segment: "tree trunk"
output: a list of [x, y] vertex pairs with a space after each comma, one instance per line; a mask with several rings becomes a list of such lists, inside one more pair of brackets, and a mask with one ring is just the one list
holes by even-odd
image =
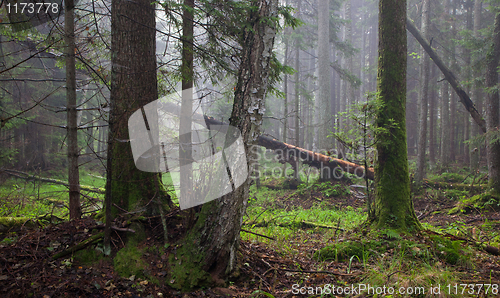
[[[480, 34], [479, 31], [481, 28], [482, 0], [475, 0], [473, 14], [473, 30], [475, 38], [480, 38]], [[479, 164], [481, 156], [481, 147], [478, 143], [471, 151], [471, 171], [476, 172], [479, 168]], [[478, 112], [482, 114], [483, 99], [483, 95], [482, 90], [480, 85], [477, 81], [473, 86], [473, 96], [475, 99], [477, 106]], [[481, 134], [480, 127], [476, 123], [472, 122], [472, 138]], [[478, 78], [481, 76], [480, 71], [476, 70], [473, 72], [473, 76]], [[477, 61], [479, 57], [473, 57], [473, 64]]]
[[441, 165], [442, 169], [446, 169], [449, 165], [449, 154], [450, 144], [449, 140], [450, 132], [450, 119], [449, 115], [450, 111], [449, 104], [450, 100], [449, 91], [449, 84], [443, 81], [441, 88], [441, 148], [440, 155]]
[[79, 156], [78, 139], [77, 132], [78, 132], [77, 121], [76, 79], [75, 54], [76, 48], [75, 41], [74, 18], [74, 0], [65, 0], [65, 33], [66, 53], [65, 57], [66, 67], [66, 85], [67, 107], [67, 131], [68, 147], [67, 151], [68, 161], [69, 204], [70, 214], [70, 219], [79, 219], [81, 216], [80, 195], [78, 158]]
[[[294, 65], [296, 71], [294, 81], [295, 100], [294, 104], [295, 104], [294, 110], [295, 120], [295, 138], [294, 144], [298, 147], [300, 147], [299, 138], [300, 138], [299, 105], [300, 98], [299, 94], [300, 90], [300, 61], [299, 57], [300, 52], [298, 44], [296, 46], [295, 67]], [[299, 159], [296, 160], [293, 166], [294, 170], [294, 177], [296, 180], [300, 180], [300, 166]], [[300, 4], [299, 6], [299, 13], [300, 11]]]
[[122, 0], [112, 0], [112, 18], [111, 22], [112, 38], [111, 51], [112, 73], [110, 103], [110, 112], [107, 161], [106, 207], [112, 217], [127, 211], [139, 211], [148, 214], [153, 213], [155, 204], [148, 204], [154, 197], [164, 199], [168, 197], [159, 186], [160, 174], [142, 171], [135, 166], [131, 149], [128, 125], [128, 121], [132, 113], [149, 103], [157, 99], [156, 50], [155, 27], [155, 7], [149, 0], [139, 0], [134, 2]]
[[331, 126], [330, 123], [331, 119], [330, 110], [330, 66], [329, 33], [329, 0], [319, 0], [318, 5], [318, 81], [319, 87], [317, 100], [319, 101], [317, 107], [319, 110], [319, 116], [318, 120], [319, 124], [317, 138], [318, 142], [317, 145], [320, 150], [327, 150], [330, 148], [326, 136], [328, 135], [328, 131]]
[[378, 114], [376, 126], [380, 128], [387, 128], [393, 120], [397, 125], [389, 128], [387, 132], [378, 135], [379, 140], [376, 146], [378, 158], [375, 167], [375, 178], [376, 192], [373, 215], [370, 219], [376, 229], [392, 228], [404, 231], [419, 230], [421, 226], [415, 214], [410, 193], [410, 185], [407, 152], [405, 116], [406, 94], [406, 62], [407, 49], [406, 26], [406, 0], [379, 0], [379, 37], [378, 96], [382, 103], [382, 107]]
[[[435, 138], [436, 132], [436, 108], [436, 101], [437, 97], [435, 88], [432, 88], [432, 90], [428, 91], [430, 100], [429, 101], [429, 162], [432, 167], [435, 163], [436, 151], [436, 142]], [[432, 64], [431, 74], [428, 82], [435, 81], [436, 70], [436, 66]]]
[[[179, 128], [179, 155], [180, 177], [180, 185], [179, 200], [182, 209], [184, 203], [186, 206], [193, 206], [194, 202], [191, 202], [194, 196], [190, 193], [193, 191], [193, 181], [192, 162], [193, 158], [192, 149], [192, 133], [191, 129], [193, 105], [193, 76], [194, 72], [193, 67], [193, 18], [194, 0], [184, 0], [183, 19], [182, 52], [182, 63], [181, 67], [182, 83], [182, 98]], [[193, 221], [194, 211], [192, 209], [188, 221], [188, 225]]]
[[495, 195], [500, 195], [500, 143], [497, 138], [499, 126], [499, 116], [500, 98], [498, 88], [496, 88], [498, 83], [498, 68], [500, 60], [500, 13], [497, 13], [495, 19], [493, 38], [493, 42], [487, 56], [486, 88], [491, 88], [488, 90], [487, 107], [487, 126], [488, 130], [487, 141], [488, 182], [488, 186], [491, 192]]
[[[415, 175], [415, 181], [417, 185], [421, 184], [425, 174], [427, 138], [427, 128], [428, 106], [428, 93], [430, 66], [428, 53], [423, 52], [420, 63], [421, 77], [420, 85], [419, 126], [417, 164], [417, 169]], [[422, 19], [422, 34], [426, 39], [429, 24], [430, 0], [423, 0]]]
[[[232, 273], [236, 267], [236, 261], [240, 230], [243, 216], [247, 204], [249, 184], [245, 182], [233, 192], [203, 205], [193, 228], [189, 230], [177, 249], [175, 257], [171, 255], [169, 264], [171, 269], [168, 280], [173, 282], [169, 285], [184, 290], [216, 282], [220, 282]], [[242, 57], [238, 72], [233, 109], [229, 123], [240, 130], [248, 157], [247, 162], [255, 159], [253, 153], [249, 151], [251, 145], [256, 144], [260, 133], [264, 104], [264, 100], [268, 84], [269, 69], [277, 23], [269, 21], [278, 18], [278, 0], [254, 0], [253, 5], [259, 10], [249, 12], [248, 21], [250, 28], [244, 29], [241, 38]]]
[[[284, 103], [283, 124], [283, 141], [287, 143], [288, 133], [288, 75], [286, 74], [285, 73], [283, 89], [284, 88]], [[284, 61], [283, 65], [287, 65], [288, 61], [288, 39], [286, 39], [285, 42], [285, 50]], [[286, 177], [286, 173], [287, 165], [286, 163], [283, 164], [282, 173], [282, 178]]]

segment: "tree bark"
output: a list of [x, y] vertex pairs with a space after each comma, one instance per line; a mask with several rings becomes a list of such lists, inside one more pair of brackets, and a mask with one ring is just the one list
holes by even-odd
[[[420, 85], [419, 125], [417, 164], [417, 169], [415, 175], [415, 181], [417, 185], [421, 184], [425, 174], [427, 135], [428, 100], [428, 93], [430, 66], [428, 53], [423, 52], [420, 63], [421, 78]], [[424, 0], [422, 6], [422, 36], [427, 37], [429, 21], [430, 0]]]
[[500, 195], [500, 143], [497, 138], [499, 127], [499, 116], [500, 98], [497, 84], [498, 84], [498, 68], [500, 60], [500, 13], [496, 13], [493, 36], [493, 41], [490, 49], [487, 55], [487, 68], [485, 84], [488, 92], [487, 105], [487, 132], [488, 130], [487, 141], [488, 182], [488, 186], [491, 192], [496, 195]]
[[[283, 139], [286, 143], [288, 136], [288, 76], [286, 73], [284, 76], [284, 82], [283, 86], [284, 90], [284, 103], [283, 124]], [[289, 42], [287, 37], [285, 40], [285, 48], [284, 61], [283, 65], [287, 65], [288, 62]], [[286, 173], [287, 167], [286, 163], [283, 164], [282, 173], [282, 178], [286, 177]], [[285, 29], [286, 30], [289, 28]]]
[[442, 72], [446, 79], [459, 97], [460, 101], [471, 115], [474, 120], [480, 127], [483, 132], [486, 132], [486, 123], [482, 116], [479, 113], [468, 95], [461, 86], [458, 81], [454, 75], [447, 66], [443, 63], [441, 59], [437, 54], [430, 46], [428, 41], [413, 24], [411, 20], [407, 19], [406, 23], [408, 27], [408, 31], [413, 35], [422, 46]]
[[[180, 177], [180, 185], [179, 202], [183, 201], [190, 206], [194, 205], [190, 201], [192, 200], [193, 180], [192, 163], [193, 159], [192, 146], [192, 132], [191, 128], [193, 104], [193, 45], [194, 39], [193, 35], [194, 29], [193, 11], [194, 7], [194, 0], [184, 0], [183, 19], [182, 52], [182, 63], [181, 67], [182, 85], [182, 98], [180, 118], [179, 129], [179, 155]], [[190, 218], [194, 216], [192, 209]], [[189, 223], [192, 219], [188, 219]]]
[[[483, 0], [475, 0], [474, 4], [473, 15], [473, 32], [475, 38], [480, 38], [479, 30], [481, 29], [482, 1]], [[471, 150], [471, 170], [475, 172], [479, 169], [479, 164], [482, 150], [480, 145], [476, 144], [476, 147]], [[477, 108], [479, 113], [482, 113], [483, 99], [483, 95], [482, 90], [480, 85], [477, 81], [473, 86], [473, 96], [476, 100]], [[480, 135], [480, 128], [476, 123], [472, 123], [472, 133], [473, 137]], [[480, 71], [474, 69], [473, 73], [474, 77], [480, 77], [481, 75]], [[471, 58], [473, 58], [473, 64], [480, 58], [475, 55]]]
[[327, 150], [330, 148], [326, 136], [328, 135], [328, 131], [331, 126], [330, 123], [331, 119], [330, 110], [330, 67], [329, 34], [329, 0], [319, 0], [318, 5], [318, 83], [319, 87], [316, 107], [319, 116], [317, 120], [318, 122], [317, 145], [319, 150]]
[[[297, 147], [300, 147], [300, 126], [299, 107], [300, 95], [299, 97], [300, 89], [300, 51], [299, 46], [300, 45], [296, 44], [295, 63], [295, 68], [296, 72], [294, 78], [294, 89], [295, 95], [294, 93], [295, 99], [294, 103], [295, 127], [295, 133], [294, 142]], [[297, 158], [292, 166], [294, 169], [294, 179], [300, 180], [300, 162]], [[299, 5], [299, 13], [300, 11], [300, 3]]]
[[66, 86], [67, 108], [67, 131], [68, 147], [67, 151], [68, 161], [69, 206], [71, 220], [78, 219], [81, 217], [80, 195], [78, 157], [79, 159], [77, 116], [76, 81], [75, 50], [76, 52], [74, 22], [74, 0], [65, 0], [65, 35], [66, 51], [65, 55], [66, 69]]
[[[436, 109], [436, 101], [437, 97], [435, 88], [432, 88], [432, 90], [428, 91], [429, 97], [430, 98], [429, 103], [429, 162], [431, 166], [435, 164], [436, 150], [436, 139], [435, 137], [437, 128], [436, 122], [437, 124]], [[436, 70], [436, 66], [432, 65], [429, 81], [435, 81]]]
[[[213, 283], [220, 283], [235, 270], [238, 245], [242, 219], [247, 204], [249, 185], [248, 180], [231, 193], [203, 205], [193, 228], [189, 230], [177, 249], [175, 255], [170, 257], [170, 275], [168, 279], [173, 287], [184, 290]], [[247, 19], [250, 28], [244, 28], [240, 39], [241, 51], [241, 62], [239, 68], [230, 125], [237, 127], [240, 131], [247, 154], [248, 168], [252, 169], [252, 162], [256, 158], [249, 150], [251, 145], [256, 144], [260, 133], [260, 127], [264, 110], [264, 100], [268, 85], [269, 69], [277, 26], [274, 20], [278, 17], [278, 0], [253, 0], [253, 5], [257, 10], [249, 10]]]
[[[378, 97], [382, 102], [382, 107], [379, 112], [376, 123], [377, 127], [390, 130], [377, 136], [379, 140], [376, 146], [378, 158], [375, 167], [375, 179], [376, 191], [373, 212], [370, 220], [376, 229], [391, 228], [403, 231], [412, 231], [419, 230], [421, 226], [415, 214], [410, 193], [410, 185], [407, 153], [405, 116], [406, 98], [407, 39], [406, 34], [406, 0], [379, 0], [379, 59], [377, 85]], [[392, 121], [396, 122], [396, 126], [391, 126]]]
[[111, 28], [112, 32], [111, 57], [112, 68], [111, 73], [112, 78], [111, 83], [109, 133], [108, 139], [106, 201], [107, 212], [111, 210], [111, 214], [106, 219], [128, 211], [135, 211], [149, 214], [153, 213], [155, 204], [147, 204], [152, 200], [158, 198], [166, 200], [168, 196], [159, 185], [160, 174], [141, 171], [135, 165], [131, 149], [128, 125], [128, 121], [132, 113], [158, 98], [157, 93], [155, 19], [155, 6], [148, 0], [129, 1], [123, 0], [112, 0], [112, 7]]

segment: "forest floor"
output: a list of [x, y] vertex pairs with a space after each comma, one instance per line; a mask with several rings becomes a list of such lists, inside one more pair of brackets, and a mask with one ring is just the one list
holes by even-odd
[[[0, 297], [345, 297], [404, 297], [496, 297], [500, 281], [500, 258], [484, 251], [478, 242], [489, 244], [493, 240], [497, 241], [500, 224], [499, 212], [488, 207], [480, 209], [468, 208], [452, 215], [447, 212], [457, 205], [458, 200], [440, 194], [440, 190], [425, 191], [414, 199], [415, 210], [425, 230], [414, 235], [392, 235], [390, 231], [374, 235], [359, 227], [366, 217], [364, 199], [359, 192], [345, 191], [350, 183], [342, 182], [330, 183], [294, 190], [282, 190], [272, 181], [266, 181], [268, 187], [252, 193], [248, 214], [245, 218], [239, 254], [239, 275], [225, 287], [203, 289], [189, 293], [181, 293], [167, 286], [167, 269], [163, 265], [166, 259], [165, 255], [172, 247], [164, 247], [161, 224], [157, 217], [147, 221], [151, 228], [146, 240], [137, 247], [142, 251], [141, 265], [147, 268], [143, 274], [120, 277], [112, 261], [99, 253], [100, 245], [93, 245], [73, 255], [53, 260], [53, 255], [102, 231], [102, 224], [91, 218], [49, 225], [43, 228], [19, 231], [15, 234], [3, 234], [0, 244]], [[423, 287], [420, 295], [409, 294], [380, 295], [357, 292], [363, 286], [374, 286], [374, 292], [384, 287], [416, 291], [415, 287]], [[170, 215], [169, 232], [175, 234], [181, 225], [174, 213]], [[344, 293], [330, 294], [332, 286], [353, 289], [357, 293], [348, 295]], [[326, 246], [331, 246], [335, 252], [334, 257], [322, 257], [317, 254]], [[117, 232], [114, 238], [114, 252], [124, 246]], [[467, 294], [468, 289], [459, 284], [475, 284], [472, 295]], [[476, 284], [492, 284], [487, 295], [485, 286], [480, 289]], [[358, 247], [358, 252], [348, 254], [350, 247]], [[431, 287], [439, 287], [439, 293], [431, 293]]]

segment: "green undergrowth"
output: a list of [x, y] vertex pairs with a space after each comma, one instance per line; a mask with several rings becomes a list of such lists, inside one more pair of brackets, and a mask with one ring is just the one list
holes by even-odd
[[472, 210], [479, 211], [486, 208], [492, 208], [498, 210], [500, 206], [500, 199], [487, 193], [480, 194], [469, 197], [465, 197], [460, 200], [455, 207], [449, 210], [448, 214], [465, 213], [471, 212]]
[[[29, 181], [17, 178], [9, 177], [0, 184], [0, 217], [21, 217], [34, 218], [45, 215], [53, 215], [62, 218], [67, 218], [68, 214], [68, 190], [66, 186], [44, 182], [36, 181]], [[103, 188], [105, 184], [105, 178], [93, 173], [82, 172], [80, 175], [80, 184], [88, 186], [92, 188]], [[92, 193], [81, 190], [88, 197], [95, 198], [91, 204], [87, 198], [82, 196], [81, 200], [84, 212], [91, 212], [101, 208], [100, 201], [104, 199], [104, 194]], [[29, 173], [42, 177], [67, 181], [67, 177], [61, 174], [53, 173]]]
[[301, 246], [310, 246], [331, 241], [331, 239], [341, 237], [366, 220], [366, 212], [361, 208], [354, 208], [350, 206], [343, 208], [336, 208], [332, 202], [315, 200], [311, 197], [312, 205], [307, 209], [293, 201], [292, 197], [310, 195], [306, 192], [314, 187], [315, 191], [330, 190], [338, 191], [341, 196], [347, 194], [347, 188], [342, 185], [336, 186], [328, 182], [311, 184], [309, 189], [306, 184], [300, 186], [298, 190], [274, 190], [262, 187], [257, 191], [255, 185], [251, 185], [249, 202], [242, 229], [273, 238], [274, 240], [242, 231], [241, 236], [243, 240], [247, 240], [263, 242], [274, 247], [280, 252], [287, 256], [297, 255]]
[[[445, 293], [444, 287], [460, 282], [459, 267], [473, 272], [476, 252], [475, 248], [462, 241], [455, 241], [443, 235], [431, 232], [424, 232], [418, 235], [404, 235], [392, 230], [370, 231], [361, 235], [357, 232], [352, 233], [347, 239], [333, 243], [315, 251], [313, 258], [321, 264], [338, 263], [344, 263], [349, 274], [353, 267], [362, 268], [363, 272], [358, 284], [369, 285], [375, 288], [380, 287], [392, 287], [396, 289], [404, 288], [406, 290], [411, 288], [412, 293], [402, 293], [392, 296], [379, 296], [384, 297], [461, 297], [464, 296]], [[441, 295], [431, 295], [430, 288], [441, 285]], [[372, 298], [377, 296], [367, 295]]]

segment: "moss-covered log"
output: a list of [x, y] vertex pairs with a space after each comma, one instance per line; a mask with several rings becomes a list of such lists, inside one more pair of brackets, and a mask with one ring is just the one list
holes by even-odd
[[474, 185], [459, 183], [437, 182], [432, 181], [425, 179], [423, 180], [424, 186], [428, 186], [439, 189], [452, 189], [464, 191], [468, 191], [481, 192], [486, 190], [487, 189], [487, 185]]
[[35, 219], [23, 217], [0, 217], [0, 233], [4, 233], [12, 231], [17, 231], [24, 227], [34, 228], [39, 226], [38, 221]]
[[[0, 171], [7, 173], [7, 174], [15, 177], [18, 178], [26, 180], [31, 180], [54, 184], [61, 185], [68, 187], [69, 187], [69, 184], [65, 181], [60, 180], [56, 179], [46, 178], [41, 177], [32, 175], [28, 173], [20, 171], [7, 169], [4, 169]], [[104, 194], [105, 190], [101, 188], [97, 188], [89, 186], [84, 185], [80, 185], [80, 190], [82, 190], [95, 193]]]
[[98, 241], [102, 238], [104, 237], [104, 232], [102, 232], [92, 236], [76, 245], [71, 247], [52, 256], [52, 260], [55, 260], [64, 257], [84, 248]]

